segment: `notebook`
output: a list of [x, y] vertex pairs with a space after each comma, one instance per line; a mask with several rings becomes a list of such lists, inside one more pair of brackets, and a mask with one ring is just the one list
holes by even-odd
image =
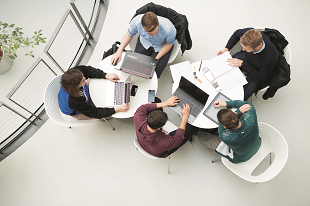
[[129, 77], [125, 80], [127, 81], [119, 81], [117, 82], [107, 81], [106, 88], [106, 106], [118, 106], [123, 104], [127, 104], [130, 102], [131, 88], [131, 75], [129, 75]]
[[135, 75], [146, 78], [152, 78], [157, 64], [158, 60], [152, 57], [143, 55], [141, 54], [130, 51], [126, 51], [126, 53], [124, 59], [120, 68], [122, 71]]
[[220, 92], [219, 92], [212, 101], [206, 109], [203, 114], [211, 120], [217, 124], [219, 124], [219, 122], [217, 118], [217, 115], [218, 111], [224, 108], [227, 108], [225, 107], [221, 107], [215, 108], [214, 106], [214, 102], [215, 102], [220, 99], [220, 100], [227, 101], [231, 101], [231, 99], [226, 96]]
[[173, 96], [179, 97], [180, 101], [176, 106], [170, 107], [170, 108], [180, 115], [181, 116], [182, 116], [180, 106], [183, 107], [183, 104], [189, 104], [191, 108], [190, 113], [188, 120], [189, 123], [192, 123], [199, 114], [203, 109], [206, 103], [209, 96], [209, 95], [195, 85], [185, 78], [182, 75], [179, 84], [179, 86], [173, 94]]

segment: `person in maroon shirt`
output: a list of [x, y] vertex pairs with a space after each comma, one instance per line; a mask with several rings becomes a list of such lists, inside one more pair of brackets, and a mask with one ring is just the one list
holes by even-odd
[[164, 112], [161, 107], [174, 106], [180, 101], [177, 97], [173, 96], [164, 102], [145, 104], [140, 106], [137, 110], [134, 116], [134, 121], [136, 132], [137, 138], [142, 148], [149, 153], [155, 156], [160, 157], [166, 157], [174, 152], [189, 140], [191, 139], [192, 135], [198, 131], [199, 129], [187, 123], [190, 112], [190, 107], [187, 103], [181, 107], [182, 119], [181, 123], [178, 129], [169, 133], [161, 128], [168, 122], [168, 115]]

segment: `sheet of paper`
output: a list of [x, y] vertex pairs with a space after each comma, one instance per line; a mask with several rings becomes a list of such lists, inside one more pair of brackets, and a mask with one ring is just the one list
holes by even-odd
[[227, 60], [229, 58], [231, 58], [231, 56], [229, 52], [228, 51], [220, 55], [205, 62], [207, 67], [211, 71], [215, 78], [216, 78], [224, 74], [233, 68], [234, 67], [229, 66]]
[[223, 92], [223, 93], [228, 94], [232, 92], [236, 87], [240, 87], [246, 84], [247, 82], [245, 78], [242, 73], [238, 67], [235, 67], [235, 68], [231, 70], [224, 75], [223, 75], [218, 78], [216, 78], [216, 80], [219, 84], [220, 85]]
[[171, 73], [174, 81], [174, 85], [176, 85], [176, 89], [178, 87], [181, 77], [182, 76], [183, 76], [187, 79], [194, 84], [196, 84], [196, 83], [191, 66], [189, 61], [184, 61], [186, 62], [183, 62], [176, 64], [170, 66]]

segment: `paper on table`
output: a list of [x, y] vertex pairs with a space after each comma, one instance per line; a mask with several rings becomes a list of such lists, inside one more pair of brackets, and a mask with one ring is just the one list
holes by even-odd
[[183, 76], [187, 79], [194, 84], [196, 84], [196, 83], [191, 66], [189, 61], [186, 61], [176, 64], [170, 66], [171, 73], [174, 81], [177, 85], [179, 84], [181, 77], [182, 76]]
[[216, 80], [219, 84], [221, 87], [223, 93], [225, 94], [229, 94], [238, 87], [242, 87], [243, 85], [247, 84], [247, 82], [242, 73], [238, 67], [235, 67], [235, 68], [231, 70], [224, 75], [220, 76], [221, 77], [216, 78]]
[[229, 58], [232, 58], [229, 52], [228, 51], [206, 62], [206, 64], [207, 66], [214, 76], [216, 78], [224, 74], [230, 70], [234, 68], [230, 66], [229, 66], [227, 62], [228, 57]]

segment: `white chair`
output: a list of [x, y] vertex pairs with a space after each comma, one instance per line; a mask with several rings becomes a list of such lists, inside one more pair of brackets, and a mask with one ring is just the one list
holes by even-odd
[[[247, 161], [242, 163], [235, 164], [230, 162], [229, 160], [224, 157], [221, 158], [224, 165], [234, 173], [241, 178], [250, 182], [257, 183], [265, 182], [270, 180], [273, 178], [282, 170], [286, 163], [288, 158], [288, 146], [286, 141], [282, 134], [277, 130], [273, 127], [265, 123], [258, 122], [259, 132], [262, 140], [261, 145], [259, 149], [256, 154]], [[256, 167], [260, 164], [265, 157], [273, 152], [275, 156], [273, 161], [266, 171], [259, 175], [253, 177], [252, 173]]]
[[[149, 153], [142, 148], [137, 139], [135, 141], [134, 139], [134, 144], [137, 150], [138, 150], [143, 154], [148, 157], [152, 159], [160, 159], [160, 157], [155, 156]], [[174, 130], [178, 129], [174, 124], [169, 121], [167, 121], [167, 123], [163, 126], [163, 130], [167, 131], [168, 132], [174, 131]], [[169, 172], [170, 166], [170, 155], [167, 157], [169, 158], [168, 169], [168, 174], [170, 174], [170, 170]]]
[[[49, 118], [54, 122], [62, 126], [67, 126], [71, 129], [71, 126], [79, 126], [89, 124], [98, 121], [98, 119], [80, 120], [78, 120], [72, 117], [62, 114], [59, 108], [58, 102], [58, 98], [57, 96], [60, 90], [60, 86], [61, 86], [60, 82], [61, 80], [62, 74], [55, 77], [50, 81], [45, 90], [44, 95], [44, 104], [46, 112]], [[111, 126], [112, 130], [116, 130], [109, 123], [105, 118], [104, 120]], [[68, 119], [70, 121], [68, 121], [64, 119]]]
[[[176, 40], [172, 49], [172, 51], [167, 64], [166, 66], [170, 76], [172, 80], [173, 83], [173, 79], [169, 66], [168, 68], [168, 64], [172, 63], [175, 59], [180, 49], [181, 49], [180, 46], [179, 42]], [[134, 51], [139, 37], [141, 35], [138, 33], [134, 36], [133, 37], [129, 43], [129, 46], [132, 51]]]

